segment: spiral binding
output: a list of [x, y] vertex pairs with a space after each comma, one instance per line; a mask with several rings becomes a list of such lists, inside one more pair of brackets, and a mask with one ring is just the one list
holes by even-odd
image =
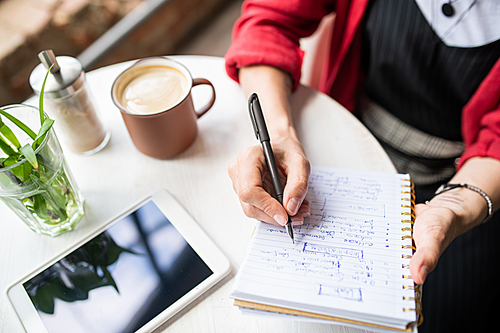
[[[402, 235], [402, 240], [409, 239], [412, 241], [411, 245], [402, 245], [402, 249], [412, 249], [413, 254], [416, 250], [414, 239], [412, 235], [413, 233], [413, 227], [415, 220], [415, 202], [414, 183], [409, 179], [403, 179], [401, 180], [410, 182], [410, 185], [404, 184], [400, 186], [405, 188], [401, 193], [404, 194], [410, 194], [411, 199], [407, 198], [402, 198], [402, 201], [410, 201], [411, 205], [404, 203], [400, 204], [402, 208], [409, 208], [411, 212], [404, 212], [400, 213], [406, 217], [401, 220], [402, 223], [411, 225], [410, 227], [406, 226], [402, 227], [402, 232], [410, 232], [410, 235]], [[407, 296], [403, 296], [403, 301], [410, 301], [415, 303], [415, 308], [407, 307], [402, 308], [404, 312], [415, 311], [417, 314], [417, 326], [421, 325], [423, 321], [421, 294], [421, 285], [403, 285], [404, 290], [414, 290], [414, 297]], [[411, 259], [413, 255], [402, 254], [402, 259]], [[411, 275], [403, 274], [402, 279], [412, 279]], [[409, 264], [402, 264], [403, 269], [409, 269]], [[411, 189], [409, 192], [406, 188]]]

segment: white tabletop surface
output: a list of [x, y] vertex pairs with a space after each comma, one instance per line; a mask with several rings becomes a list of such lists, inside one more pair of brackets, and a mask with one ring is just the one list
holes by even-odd
[[[119, 112], [111, 101], [110, 90], [113, 79], [131, 63], [118, 64], [93, 71], [87, 77], [103, 121], [111, 132], [111, 141], [101, 152], [87, 157], [74, 154], [65, 149], [67, 161], [85, 198], [86, 215], [73, 231], [55, 238], [34, 234], [4, 204], [0, 202], [0, 291], [4, 291], [8, 285], [66, 249], [141, 198], [160, 188], [166, 188], [199, 224], [230, 260], [232, 270], [228, 277], [160, 327], [155, 332], [273, 332], [363, 332], [355, 329], [329, 325], [241, 315], [229, 297], [235, 275], [242, 260], [255, 223], [243, 214], [227, 173], [227, 167], [245, 147], [257, 144], [246, 109], [246, 99], [238, 85], [226, 76], [222, 57], [177, 56], [173, 57], [187, 66], [194, 77], [203, 77], [212, 81], [218, 95], [213, 108], [199, 120], [199, 134], [194, 144], [178, 157], [168, 160], [157, 160], [146, 156], [137, 151], [131, 141]], [[302, 85], [293, 96], [294, 121], [308, 157], [313, 165], [318, 165], [365, 170], [395, 172], [393, 165], [377, 142], [351, 114], [330, 98]], [[23, 332], [22, 328], [9, 308], [4, 295], [0, 299], [0, 332]], [[202, 104], [208, 97], [208, 89], [196, 87], [193, 92], [196, 106]]]

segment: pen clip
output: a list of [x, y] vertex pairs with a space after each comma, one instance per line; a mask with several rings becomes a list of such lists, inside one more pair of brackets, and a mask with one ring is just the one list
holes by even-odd
[[258, 140], [260, 140], [259, 129], [257, 124], [253, 107], [253, 102], [254, 100], [258, 100], [257, 94], [253, 92], [249, 98], [248, 103], [249, 112], [251, 120], [252, 125], [254, 130], [255, 135]]

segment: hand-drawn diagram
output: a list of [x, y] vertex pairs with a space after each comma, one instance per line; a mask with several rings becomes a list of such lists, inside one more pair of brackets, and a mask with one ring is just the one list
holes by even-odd
[[344, 299], [362, 302], [362, 288], [352, 288], [348, 287], [332, 286], [320, 284], [319, 287], [318, 295], [330, 296], [335, 297], [339, 297]]

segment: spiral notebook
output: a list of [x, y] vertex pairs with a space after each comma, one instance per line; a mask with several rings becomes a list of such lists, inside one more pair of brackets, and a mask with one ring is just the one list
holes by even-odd
[[414, 285], [409, 272], [409, 263], [415, 249], [412, 234], [414, 215], [414, 200], [413, 187], [408, 175], [347, 170], [321, 167], [312, 167], [307, 198], [310, 202], [311, 214], [302, 226], [294, 227], [295, 245], [284, 228], [264, 223], [258, 223], [234, 283], [231, 295], [238, 307], [246, 312], [262, 312], [268, 315], [277, 313], [291, 315], [296, 319], [315, 318], [378, 331], [412, 331], [421, 317], [420, 286]]

